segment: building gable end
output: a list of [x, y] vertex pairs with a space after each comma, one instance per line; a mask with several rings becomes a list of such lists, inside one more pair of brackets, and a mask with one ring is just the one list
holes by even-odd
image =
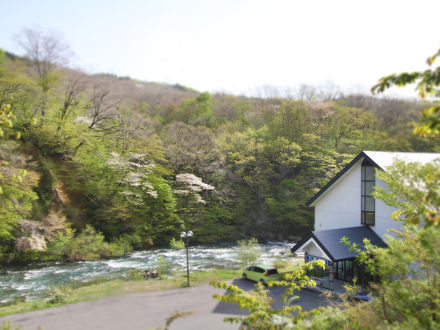
[[313, 206], [312, 204], [318, 199], [340, 178], [356, 164], [358, 163], [358, 161], [362, 159], [362, 158], [368, 162], [377, 169], [384, 170], [366, 154], [363, 151], [359, 154], [348, 164], [330, 180], [327, 184], [306, 203], [307, 206]]

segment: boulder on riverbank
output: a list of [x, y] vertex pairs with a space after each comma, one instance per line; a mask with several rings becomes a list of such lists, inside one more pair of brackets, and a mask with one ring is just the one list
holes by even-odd
[[148, 280], [156, 278], [158, 278], [160, 274], [157, 270], [145, 270], [143, 269], [131, 268], [126, 276], [127, 280], [137, 280], [144, 279]]
[[33, 235], [30, 237], [20, 237], [16, 242], [16, 250], [20, 252], [26, 251], [27, 250], [40, 251], [44, 251], [47, 249], [46, 242], [43, 236], [36, 234], [38, 235]]

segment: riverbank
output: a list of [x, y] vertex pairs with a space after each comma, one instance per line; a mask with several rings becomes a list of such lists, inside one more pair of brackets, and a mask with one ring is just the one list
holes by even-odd
[[[31, 301], [21, 302], [0, 306], [0, 316], [44, 309], [80, 302], [97, 300], [103, 298], [123, 295], [131, 293], [151, 292], [183, 287], [186, 286], [186, 273], [179, 273], [172, 277], [148, 280], [142, 279], [118, 279], [86, 284], [82, 286], [64, 286], [53, 289], [53, 293], [49, 298]], [[196, 286], [214, 281], [229, 281], [241, 276], [241, 270], [213, 270], [211, 271], [193, 272], [190, 276], [191, 285]]]
[[[96, 283], [120, 279], [128, 275], [134, 269], [148, 270], [161, 269], [161, 273], [179, 273], [186, 269], [186, 251], [161, 248], [135, 252], [123, 257], [103, 260], [82, 262], [56, 262], [36, 263], [24, 266], [4, 267], [0, 268], [0, 305], [14, 301], [32, 301], [50, 297], [54, 288], [68, 286], [83, 286], [87, 283]], [[222, 244], [190, 246], [189, 250], [190, 268], [192, 273], [215, 270], [241, 269], [237, 245], [229, 243]], [[259, 263], [274, 265], [281, 257], [285, 256], [284, 252], [290, 249], [295, 244], [287, 242], [274, 242], [260, 245], [262, 253]]]

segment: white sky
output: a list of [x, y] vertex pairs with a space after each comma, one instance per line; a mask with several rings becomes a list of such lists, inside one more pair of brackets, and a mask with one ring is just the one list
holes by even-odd
[[13, 38], [24, 27], [38, 26], [60, 32], [77, 56], [72, 64], [88, 72], [106, 72], [148, 81], [178, 83], [201, 90], [247, 93], [262, 85], [297, 87], [302, 84], [321, 85], [330, 81], [346, 90], [367, 90], [382, 76], [396, 72], [426, 69], [425, 59], [440, 47], [439, 25], [440, 1], [346, 0], [285, 0], [250, 1], [238, 0], [156, 0], [105, 0], [64, 0], [0, 0], [0, 48], [19, 53]]

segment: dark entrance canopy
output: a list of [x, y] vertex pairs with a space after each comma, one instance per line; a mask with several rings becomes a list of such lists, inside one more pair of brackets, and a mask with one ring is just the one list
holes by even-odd
[[335, 229], [317, 231], [313, 231], [294, 246], [290, 251], [294, 253], [307, 245], [312, 241], [321, 248], [332, 262], [342, 260], [351, 259], [356, 257], [356, 253], [350, 250], [346, 244], [340, 242], [345, 235], [351, 243], [356, 243], [357, 247], [364, 250], [364, 245], [363, 240], [366, 238], [374, 245], [378, 247], [387, 247], [383, 240], [371, 229], [367, 226], [359, 226], [357, 227], [350, 227]]

